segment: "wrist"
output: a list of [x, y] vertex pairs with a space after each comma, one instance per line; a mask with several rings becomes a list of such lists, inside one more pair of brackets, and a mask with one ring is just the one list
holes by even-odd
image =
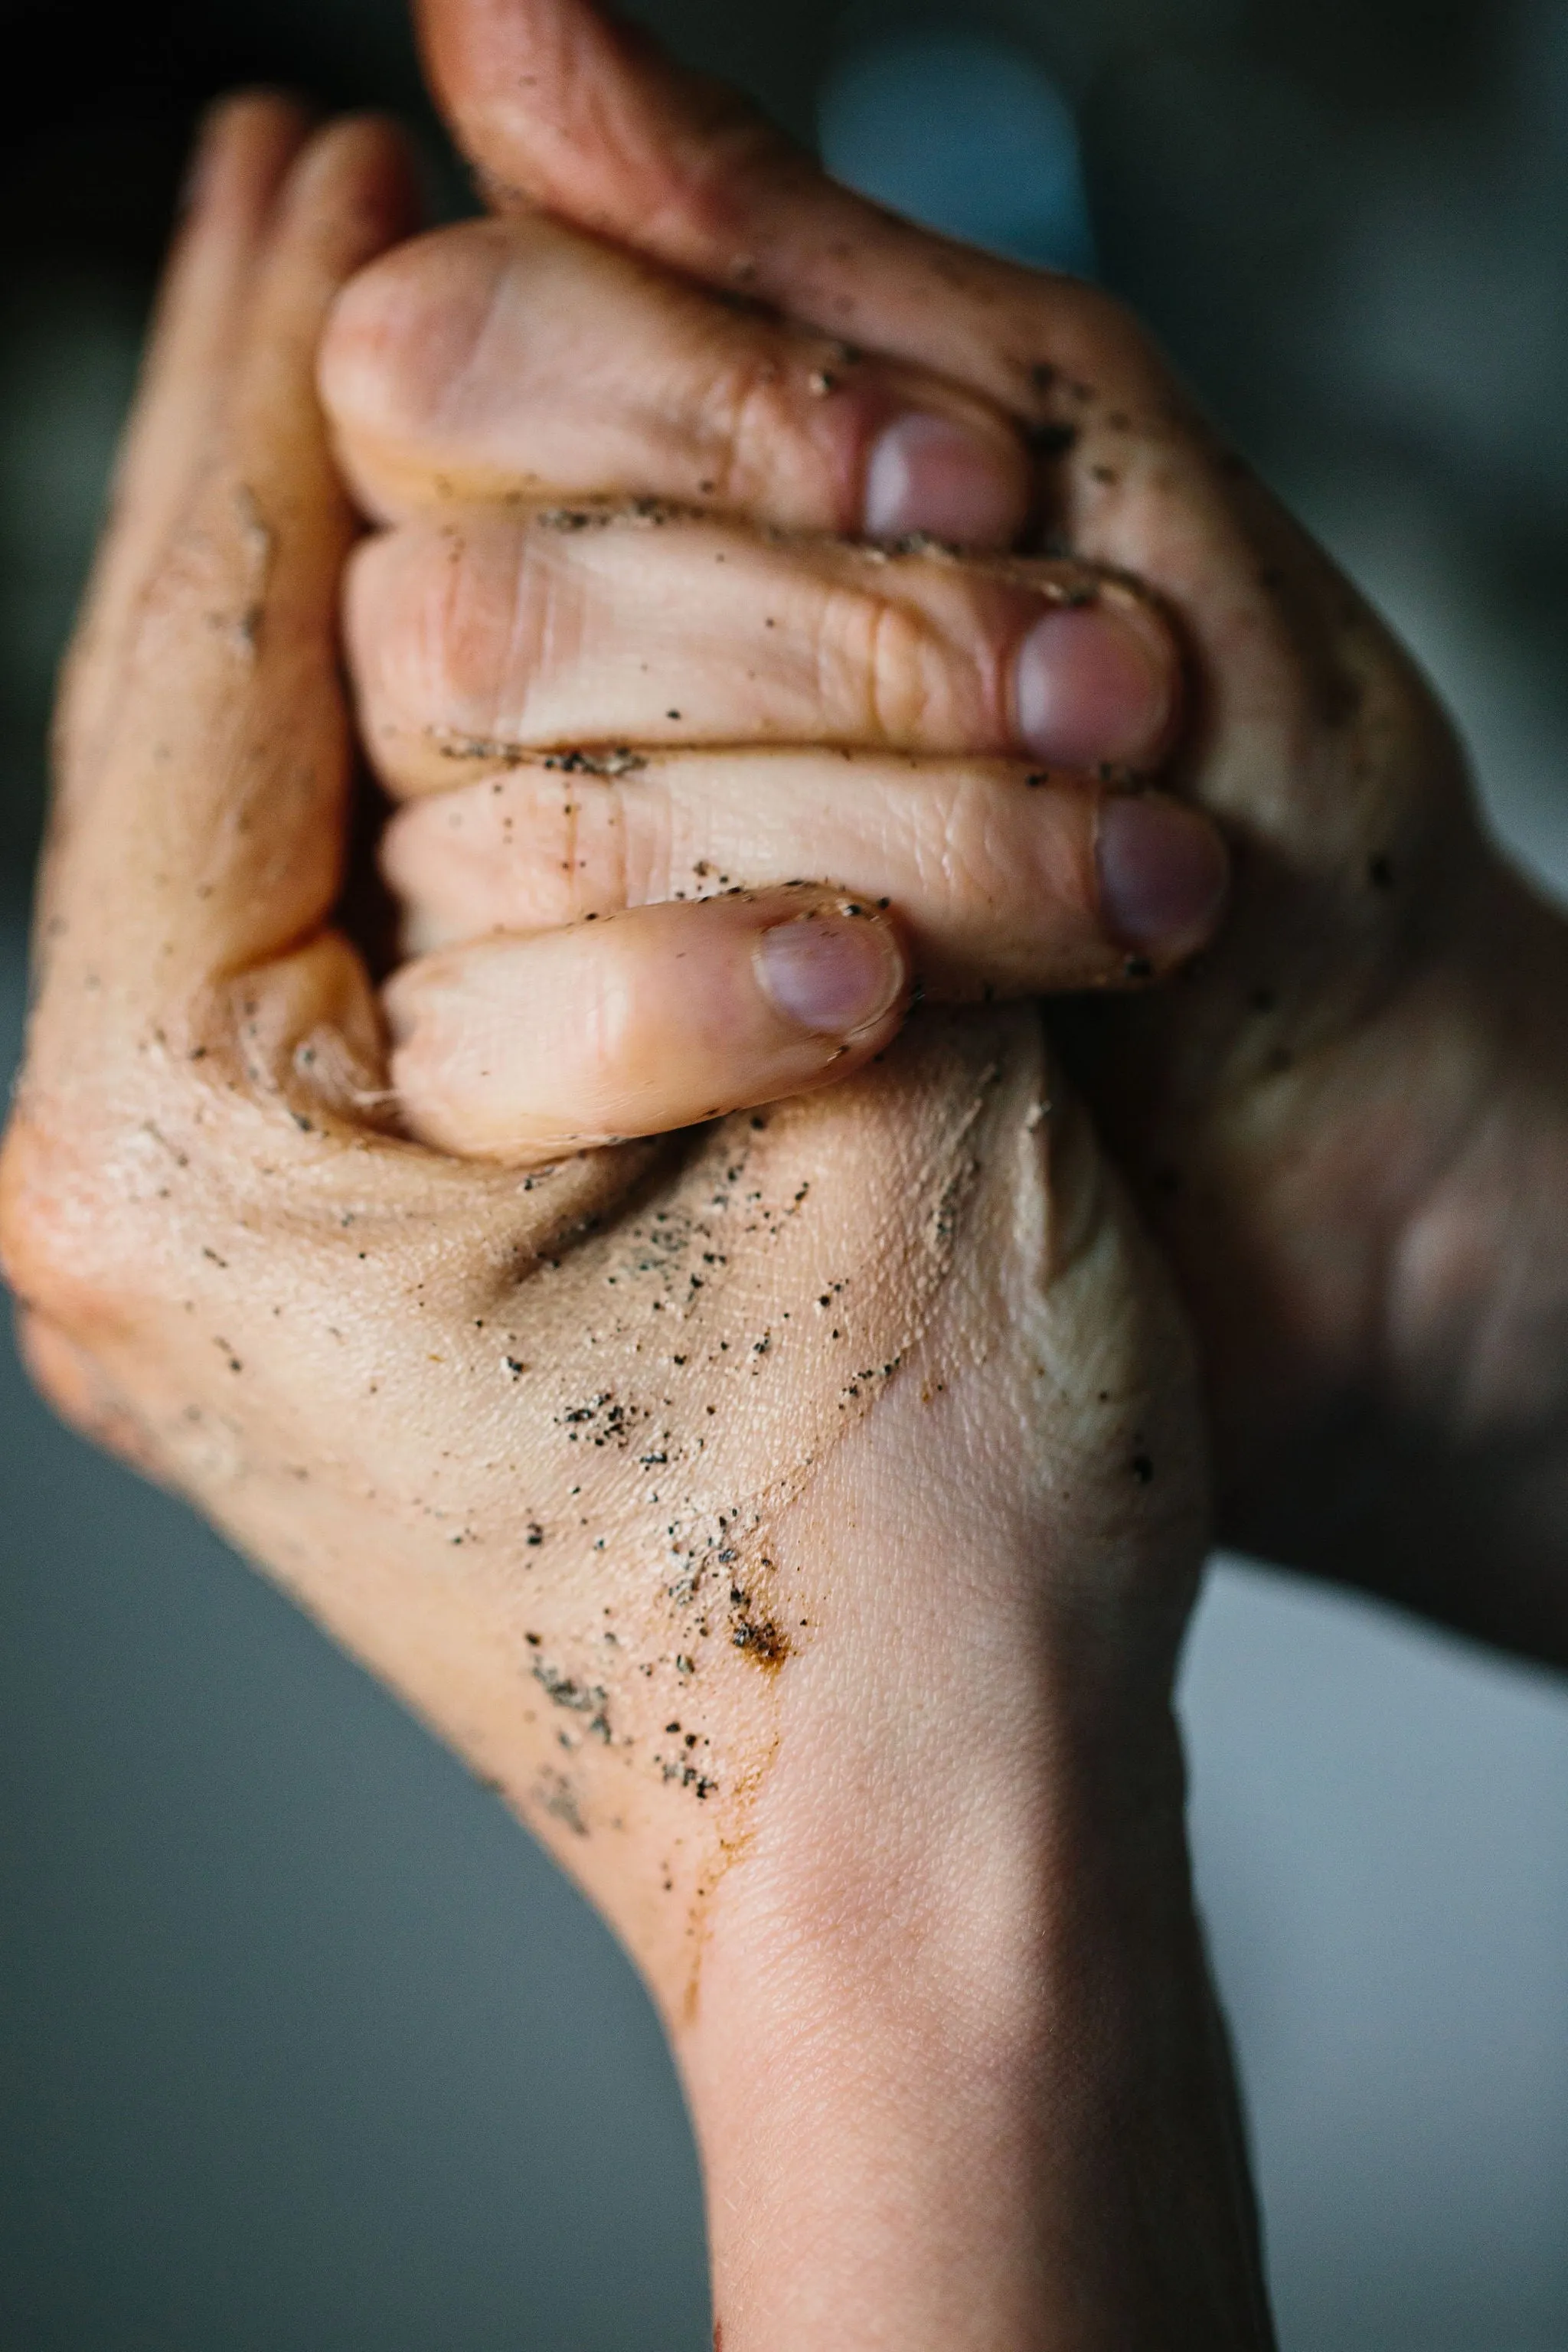
[[890, 2342], [921, 2352], [1065, 2352], [1184, 2340], [1248, 2347], [1268, 2343], [1230, 2093], [1188, 1888], [1175, 1740], [1165, 1726], [1160, 1759], [1106, 1801], [1095, 1788], [1105, 1756], [1037, 1756], [985, 1789], [970, 1780], [937, 1806], [883, 1813], [842, 1803], [812, 1812], [782, 1755], [745, 1854], [725, 1877], [709, 1926], [698, 2000], [676, 2034], [707, 2168], [716, 2300], [726, 2352], [849, 2352]]
[[[671, 2021], [707, 2168], [716, 2304], [725, 2352], [846, 2352], [896, 2342], [903, 2352], [1056, 2352], [1184, 2340], [1250, 2347], [1268, 2342], [1231, 2094], [1189, 1893], [1181, 1759], [1168, 1704], [1171, 1659], [1192, 1568], [1190, 1526], [1144, 1559], [1132, 1598], [1113, 1536], [1096, 1549], [1026, 1541], [996, 1510], [974, 1506], [967, 1532], [922, 1523], [942, 1508], [886, 1510], [845, 1461], [813, 1502], [816, 1528], [866, 1548], [839, 1585], [882, 1597], [870, 1621], [832, 1617], [780, 1675], [777, 1739], [737, 1852], [710, 1899], [697, 1979]], [[1044, 1593], [1052, 1569], [1093, 1600], [1089, 1610], [1053, 1606]]]

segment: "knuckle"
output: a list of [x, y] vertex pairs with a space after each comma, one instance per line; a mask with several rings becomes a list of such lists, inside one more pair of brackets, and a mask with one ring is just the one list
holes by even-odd
[[1079, 333], [1100, 341], [1109, 351], [1121, 354], [1135, 346], [1144, 348], [1148, 341], [1131, 309], [1121, 297], [1079, 279], [1074, 279], [1065, 288], [1064, 310]]
[[1057, 311], [1057, 323], [1064, 337], [1067, 374], [1084, 379], [1093, 393], [1114, 392], [1117, 399], [1160, 409], [1174, 388], [1170, 368], [1149, 330], [1122, 298], [1079, 281], [1066, 282]]
[[[772, 512], [787, 512], [810, 525], [837, 522], [849, 466], [847, 453], [821, 447], [803, 427], [788, 371], [779, 352], [763, 345], [749, 350], [715, 375], [704, 394], [706, 436], [718, 455], [711, 469], [726, 504], [742, 509], [760, 504]], [[831, 421], [848, 424], [841, 407]]]
[[1006, 748], [1005, 653], [1012, 632], [1011, 598], [984, 578], [916, 556], [907, 572], [852, 575], [825, 594], [817, 621], [816, 667], [819, 693], [836, 720], [864, 731], [864, 740], [900, 750], [984, 753]]
[[22, 1112], [14, 1118], [0, 1153], [0, 1268], [17, 1299], [80, 1339], [118, 1320], [135, 1252], [114, 1214], [101, 1171], [107, 1159], [104, 1136], [75, 1122], [49, 1122]]
[[737, 358], [714, 374], [702, 392], [702, 433], [714, 453], [719, 491], [727, 504], [744, 501], [761, 476], [765, 478], [770, 457], [775, 455], [784, 426], [777, 366], [760, 350]]
[[504, 273], [506, 255], [496, 224], [477, 221], [437, 230], [380, 257], [351, 279], [334, 302], [322, 341], [319, 374], [323, 402], [339, 430], [404, 448], [420, 446], [441, 425], [483, 339]]
[[562, 798], [563, 868], [569, 896], [570, 919], [616, 913], [636, 902], [631, 895], [635, 880], [637, 898], [648, 895], [648, 871], [658, 865], [662, 807], [668, 796], [656, 785], [647, 793], [646, 808], [639, 794], [634, 820], [628, 812], [626, 792], [618, 781], [568, 778]]
[[527, 681], [549, 633], [552, 602], [548, 577], [514, 526], [475, 527], [414, 522], [384, 534], [357, 551], [348, 583], [348, 626], [353, 663], [373, 729], [379, 718], [430, 734], [486, 739], [506, 721], [517, 680]]
[[896, 642], [896, 616], [878, 600], [853, 590], [835, 589], [824, 595], [815, 615], [815, 628], [803, 651], [808, 654], [813, 690], [829, 730], [876, 741], [880, 740], [886, 690], [883, 678], [902, 666], [908, 649]]
[[870, 598], [863, 623], [847, 633], [863, 666], [862, 706], [879, 739], [898, 748], [918, 748], [942, 739], [951, 717], [952, 664], [950, 650], [924, 615], [892, 599]]
[[188, 1068], [176, 1037], [188, 1024], [186, 1012], [172, 1007], [139, 1040], [96, 1038], [79, 1052], [69, 1036], [58, 1037], [25, 1069], [10, 1123], [0, 1144], [0, 1274], [19, 1300], [88, 1349], [110, 1339], [121, 1342], [142, 1332], [197, 1256], [197, 1237], [226, 1211], [226, 1193], [218, 1170], [215, 1089], [229, 1090], [228, 1055], [204, 1044], [191, 1052], [200, 1066]]
[[1006, 904], [1016, 888], [1017, 845], [995, 791], [977, 779], [959, 777], [939, 791], [921, 795], [914, 822], [913, 860], [923, 888], [954, 911], [979, 910], [994, 914]]
[[631, 963], [611, 957], [603, 971], [595, 971], [585, 994], [581, 1030], [581, 1057], [573, 1086], [579, 1117], [584, 1128], [608, 1128], [619, 1124], [626, 1092], [627, 1073], [638, 1066], [638, 1012], [634, 994], [638, 975]]
[[[652, 903], [679, 896], [700, 896], [710, 887], [708, 863], [701, 856], [703, 842], [686, 838], [691, 830], [668, 781], [656, 770], [632, 793], [618, 784], [611, 787], [594, 835], [596, 869], [605, 887], [606, 907], [621, 908]], [[678, 874], [678, 861], [685, 859], [687, 871]]]
[[395, 817], [383, 839], [383, 874], [407, 910], [435, 917], [437, 928], [467, 938], [495, 929], [546, 929], [622, 909], [629, 894], [660, 896], [668, 861], [660, 845], [668, 794], [655, 785], [639, 793], [631, 818], [618, 783], [579, 774], [545, 776], [531, 769], [419, 802]]
[[782, 163], [793, 168], [794, 153], [783, 134], [764, 120], [748, 99], [712, 84], [707, 138], [679, 151], [648, 146], [642, 160], [642, 187], [649, 213], [672, 225], [678, 222], [701, 250], [745, 252], [753, 232], [752, 209], [760, 189], [767, 189]]

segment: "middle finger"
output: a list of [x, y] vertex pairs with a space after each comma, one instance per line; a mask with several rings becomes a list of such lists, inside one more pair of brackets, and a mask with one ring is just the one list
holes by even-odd
[[1153, 767], [1168, 744], [1180, 699], [1176, 656], [1162, 618], [1128, 586], [1068, 562], [960, 559], [935, 548], [897, 553], [823, 538], [788, 539], [644, 502], [633, 509], [474, 509], [447, 520], [414, 521], [362, 546], [351, 570], [347, 623], [367, 745], [384, 782], [403, 797], [449, 789], [473, 772], [533, 754], [617, 754], [619, 748], [806, 743], [848, 750], [1031, 758], [1058, 768]]

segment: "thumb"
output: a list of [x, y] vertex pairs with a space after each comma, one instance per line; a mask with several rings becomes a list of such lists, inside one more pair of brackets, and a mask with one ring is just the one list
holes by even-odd
[[840, 185], [733, 91], [674, 64], [647, 37], [580, 0], [417, 0], [422, 40], [432, 87], [459, 144], [479, 170], [498, 209], [537, 205], [689, 276], [756, 295], [819, 329], [944, 372], [987, 394], [1027, 423], [1047, 420], [1053, 383], [1091, 370], [1102, 387], [1119, 363], [1129, 397], [1148, 364], [1143, 344], [1115, 305], [1091, 287], [1024, 269], [914, 226]]
[[396, 1045], [393, 1072], [406, 1122], [418, 1138], [449, 1153], [533, 1165], [632, 1136], [656, 1135], [838, 1081], [886, 1049], [907, 1011], [910, 972], [899, 926], [876, 907], [826, 888], [799, 885], [685, 903], [667, 902], [543, 933], [492, 936], [440, 950], [400, 970], [384, 1000]]

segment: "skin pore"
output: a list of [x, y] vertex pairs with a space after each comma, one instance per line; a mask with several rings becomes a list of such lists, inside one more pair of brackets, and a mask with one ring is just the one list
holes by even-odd
[[[1270, 2341], [1235, 2107], [1189, 1890], [1170, 1682], [1208, 1534], [1196, 1378], [1176, 1301], [1026, 1007], [921, 1012], [897, 1040], [797, 1024], [825, 1074], [858, 1056], [847, 1082], [684, 1135], [521, 1167], [432, 1150], [400, 1129], [379, 1005], [354, 945], [336, 928], [351, 754], [334, 624], [353, 530], [312, 389], [319, 335], [338, 288], [405, 225], [406, 170], [384, 128], [350, 122], [310, 141], [289, 108], [250, 100], [216, 120], [170, 278], [60, 714], [60, 790], [40, 908], [37, 996], [0, 1177], [0, 1237], [36, 1374], [65, 1414], [187, 1495], [494, 1784], [592, 1895], [644, 1970], [684, 2070], [709, 2176], [717, 2310], [727, 2352], [968, 2352]], [[804, 919], [800, 895], [742, 894], [675, 910], [700, 929], [753, 923], [753, 975], [769, 931]], [[899, 920], [815, 885], [811, 905], [907, 968]]]

